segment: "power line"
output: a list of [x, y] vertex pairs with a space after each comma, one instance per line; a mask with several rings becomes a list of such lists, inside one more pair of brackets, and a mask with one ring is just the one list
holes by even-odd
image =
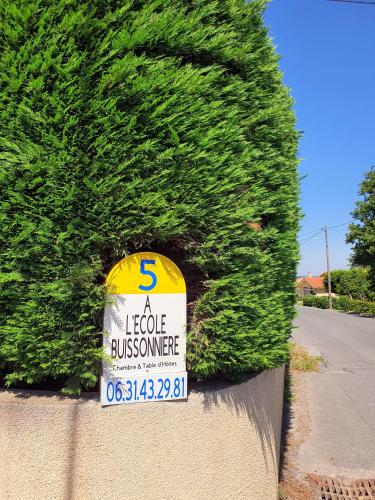
[[314, 238], [314, 237], [323, 232], [324, 229], [323, 228], [318, 231], [318, 232], [314, 234], [310, 237], [301, 242], [300, 245], [301, 246], [305, 244]]
[[347, 228], [343, 227], [342, 228], [338, 228], [330, 230], [332, 233], [339, 232], [343, 233], [344, 231], [344, 234], [347, 230]]
[[304, 240], [309, 238], [311, 236], [315, 236], [315, 235], [320, 232], [325, 228], [323, 227], [317, 229], [317, 233], [316, 232], [312, 233], [308, 233], [300, 236], [300, 240]]
[[307, 233], [309, 234], [302, 235], [298, 238], [301, 240], [304, 240], [309, 238], [311, 236], [315, 236], [315, 233]]
[[332, 1], [344, 3], [351, 3], [360, 4], [375, 5], [375, 2], [368, 1], [362, 0], [329, 0], [327, 1]]
[[[316, 233], [312, 234], [307, 234], [303, 236], [300, 237], [301, 241], [301, 244], [305, 243], [324, 230], [324, 227], [322, 227]], [[327, 226], [327, 229], [334, 229], [339, 228], [350, 224], [354, 221], [349, 221], [344, 223], [332, 226]]]
[[348, 222], [333, 226], [327, 226], [328, 229], [332, 229], [340, 227], [351, 224], [354, 221], [348, 221]]

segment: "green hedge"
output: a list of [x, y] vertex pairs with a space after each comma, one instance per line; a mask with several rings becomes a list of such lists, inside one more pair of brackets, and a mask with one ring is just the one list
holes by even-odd
[[[333, 298], [332, 301], [332, 305], [334, 309], [355, 313], [368, 316], [375, 316], [375, 302], [373, 302], [362, 300], [352, 299], [348, 297], [342, 296], [341, 297]], [[322, 296], [307, 295], [303, 299], [303, 305], [306, 306], [315, 307], [323, 309], [329, 309], [329, 304], [328, 297]]]
[[[366, 300], [373, 301], [375, 298], [375, 292], [372, 288], [372, 285], [368, 268], [358, 267], [353, 267], [352, 269], [344, 270], [331, 270], [331, 280], [332, 292], [341, 296], [349, 296], [354, 299]], [[328, 290], [328, 280], [327, 273], [324, 273], [324, 279], [325, 289]]]
[[303, 305], [306, 306], [315, 307], [323, 309], [328, 309], [329, 307], [328, 297], [323, 296], [323, 297], [311, 295], [307, 295], [303, 297]]
[[141, 250], [156, 250], [174, 259], [187, 276], [189, 294], [188, 367], [194, 377], [209, 377], [220, 373], [235, 378], [244, 372], [278, 366], [287, 359], [287, 344], [294, 312], [294, 281], [298, 251], [296, 239], [300, 215], [298, 207], [297, 138], [292, 102], [282, 82], [276, 54], [262, 20], [264, 1], [235, 0], [56, 0], [50, 3], [37, 0], [3, 0], [0, 4], [2, 27], [0, 34], [1, 135], [0, 140], [0, 363], [7, 385], [22, 382], [32, 383], [53, 379], [65, 383], [65, 392], [78, 393], [82, 387], [95, 386], [102, 356], [101, 343], [105, 274], [123, 256]]

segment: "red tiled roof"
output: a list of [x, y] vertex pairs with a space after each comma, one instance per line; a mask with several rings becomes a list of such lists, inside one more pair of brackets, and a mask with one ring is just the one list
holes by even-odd
[[322, 276], [318, 276], [320, 277], [307, 277], [297, 278], [297, 284], [304, 282], [308, 283], [313, 289], [324, 289], [324, 280]]

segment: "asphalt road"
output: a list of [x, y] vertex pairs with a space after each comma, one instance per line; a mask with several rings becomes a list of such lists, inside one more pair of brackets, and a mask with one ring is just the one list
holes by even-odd
[[304, 473], [315, 472], [322, 475], [341, 476], [360, 478], [375, 478], [375, 319], [355, 316], [343, 313], [298, 306], [298, 316], [295, 321], [294, 342], [306, 346], [310, 353], [322, 356], [323, 359], [319, 373], [305, 373], [296, 383], [297, 399], [293, 424], [300, 435], [295, 441], [296, 445], [295, 459], [297, 467]]

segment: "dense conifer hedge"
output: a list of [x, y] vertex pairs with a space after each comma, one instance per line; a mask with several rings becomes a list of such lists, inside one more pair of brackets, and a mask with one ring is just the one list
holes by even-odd
[[224, 0], [5, 0], [1, 1], [0, 102], [1, 124], [0, 155], [0, 266], [0, 365], [7, 384], [55, 379], [65, 382], [65, 391], [72, 393], [96, 384], [101, 355], [100, 345], [104, 297], [103, 279], [113, 264], [126, 254], [145, 249], [159, 250], [175, 259], [185, 272], [191, 293], [188, 356], [189, 369], [194, 376], [207, 377], [222, 373], [236, 378], [243, 372], [277, 366], [285, 361], [293, 311], [298, 219], [296, 157], [297, 138], [288, 90], [282, 84], [276, 55], [262, 20], [264, 1]]

